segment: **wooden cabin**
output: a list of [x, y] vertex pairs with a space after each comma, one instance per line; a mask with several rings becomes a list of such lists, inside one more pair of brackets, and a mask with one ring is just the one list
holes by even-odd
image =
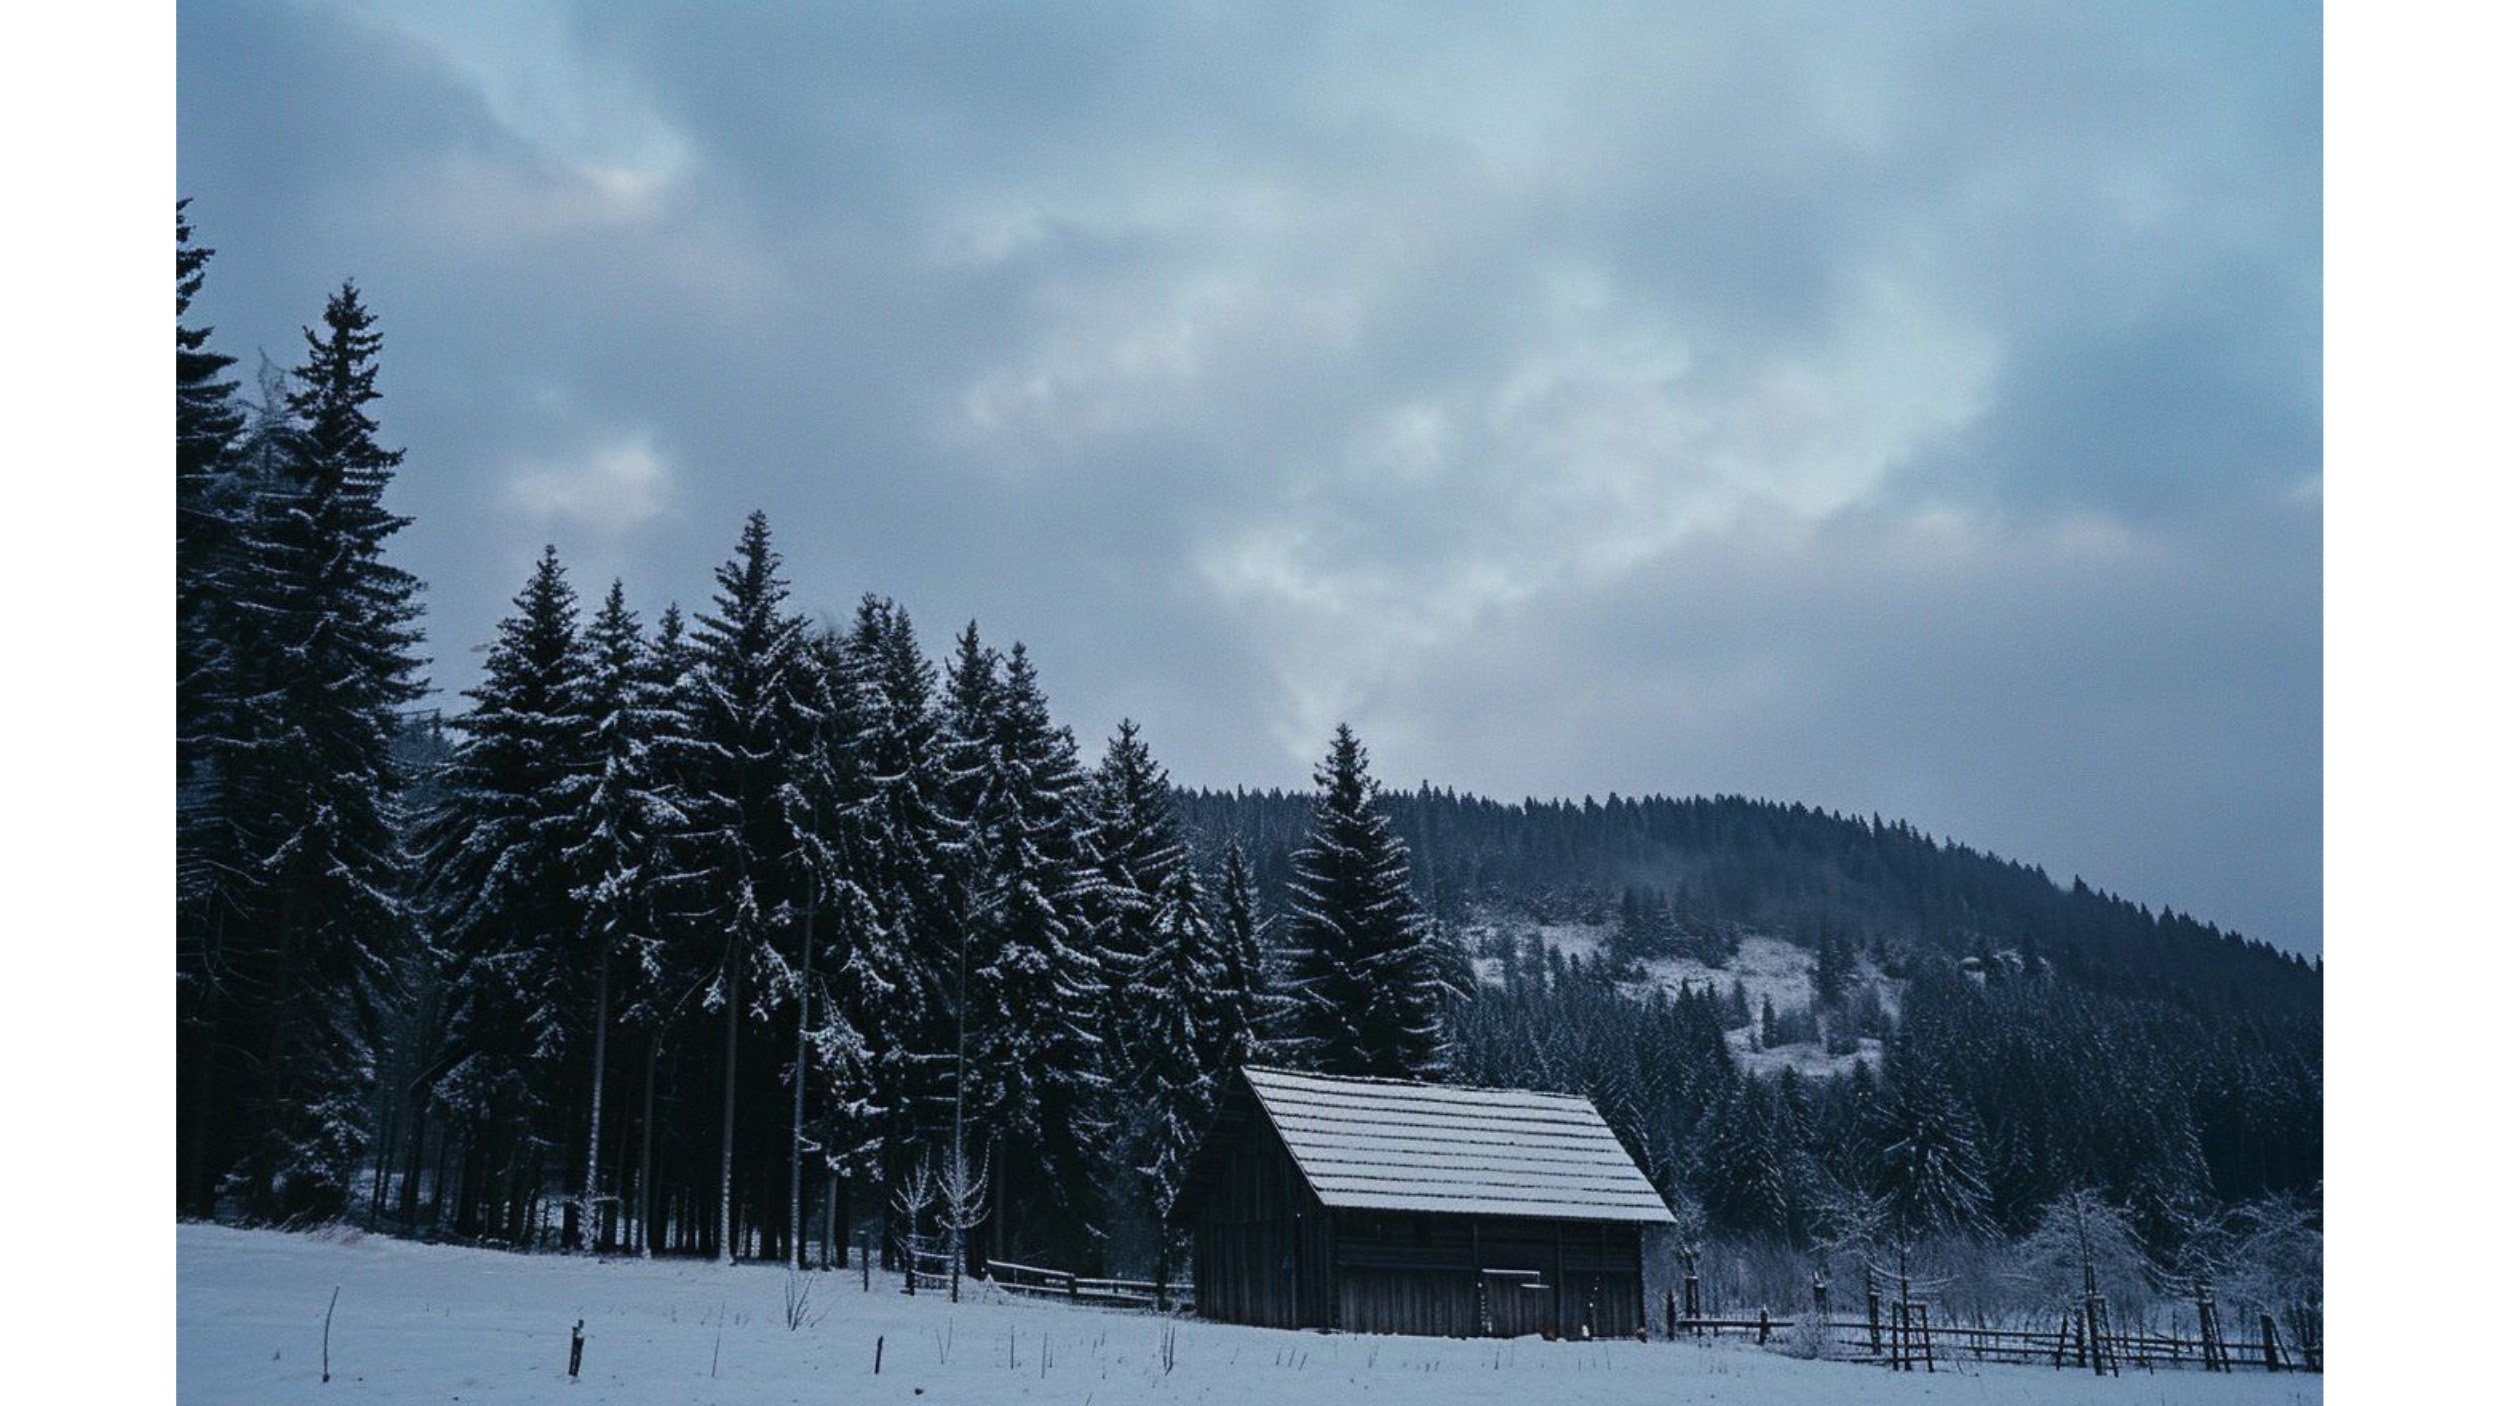
[[1180, 1192], [1173, 1216], [1193, 1233], [1196, 1312], [1212, 1320], [1267, 1326], [1450, 1336], [1626, 1337], [1646, 1327], [1641, 1240], [1644, 1227], [1673, 1225], [1673, 1215], [1586, 1098], [1545, 1093], [1306, 1074], [1252, 1067], [1236, 1073]]

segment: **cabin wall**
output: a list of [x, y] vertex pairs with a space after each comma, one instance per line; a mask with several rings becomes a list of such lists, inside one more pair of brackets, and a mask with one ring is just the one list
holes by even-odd
[[1449, 1336], [1494, 1336], [1629, 1337], [1644, 1325], [1639, 1226], [1621, 1223], [1341, 1211], [1334, 1214], [1337, 1279], [1336, 1308], [1329, 1325], [1350, 1331]]
[[1237, 1139], [1217, 1172], [1194, 1221], [1193, 1285], [1198, 1315], [1216, 1321], [1289, 1328], [1330, 1326], [1332, 1245], [1330, 1219], [1306, 1185], [1274, 1131], [1261, 1119], [1244, 1119], [1235, 1130]]

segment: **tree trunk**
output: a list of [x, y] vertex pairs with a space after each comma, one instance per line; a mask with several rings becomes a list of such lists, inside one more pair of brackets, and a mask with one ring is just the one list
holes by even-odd
[[812, 967], [812, 953], [816, 900], [813, 889], [805, 913], [802, 942], [802, 970], [798, 993], [797, 1038], [792, 1084], [793, 1093], [789, 1175], [789, 1223], [786, 1230], [788, 1265], [794, 1271], [803, 1267], [804, 1249], [802, 1197], [803, 1181], [803, 1138], [806, 1070], [808, 1063], [807, 1028]]
[[660, 1033], [655, 1026], [647, 1035], [638, 1171], [636, 1185], [636, 1215], [638, 1255], [648, 1259], [652, 1253], [653, 1226], [651, 1222], [655, 1091]]
[[604, 1247], [600, 1206], [600, 1168], [604, 1083], [608, 1029], [610, 951], [604, 942], [598, 956], [595, 1015], [586, 1163], [580, 1200], [587, 1216], [586, 1238], [593, 1250]]
[[427, 1133], [427, 1097], [412, 1090], [409, 1101], [410, 1131], [408, 1137], [406, 1162], [398, 1192], [398, 1211], [402, 1234], [413, 1236], [417, 1222], [418, 1184], [422, 1167]]
[[723, 1004], [725, 1037], [720, 1170], [718, 1192], [718, 1237], [714, 1258], [723, 1263], [735, 1262], [735, 1242], [732, 1237], [732, 1187], [738, 1033], [738, 954], [734, 950], [727, 961], [727, 998]]
[[396, 1148], [395, 1139], [399, 1123], [396, 1108], [387, 1107], [389, 1100], [377, 1095], [376, 1104], [381, 1105], [377, 1138], [374, 1145], [366, 1227], [368, 1231], [377, 1229], [387, 1183], [386, 1167]]

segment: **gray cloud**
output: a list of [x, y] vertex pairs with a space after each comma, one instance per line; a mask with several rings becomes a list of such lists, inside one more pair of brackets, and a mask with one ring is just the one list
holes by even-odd
[[328, 286], [353, 273], [385, 320], [385, 431], [407, 444], [405, 562], [430, 580], [438, 683], [456, 690], [540, 541], [556, 540], [587, 584], [620, 573], [640, 604], [700, 600], [747, 507], [772, 513], [802, 598], [839, 614], [866, 588], [898, 595], [934, 641], [969, 617], [1032, 646], [1063, 712], [1091, 739], [1132, 713], [1183, 780], [1295, 785], [1340, 715], [1363, 731], [1384, 774], [1509, 794], [1732, 790], [1885, 813], [2305, 950], [2319, 944], [2319, 26], [2315, 13], [2110, 7], [1123, 7], [319, 6], [237, 2], [180, 12], [179, 177], [217, 259], [205, 303], [225, 347], [286, 360]]

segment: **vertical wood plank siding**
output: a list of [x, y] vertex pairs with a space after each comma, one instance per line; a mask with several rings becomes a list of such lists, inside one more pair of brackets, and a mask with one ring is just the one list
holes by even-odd
[[[1192, 1169], [1178, 1213], [1194, 1237], [1192, 1268], [1197, 1313], [1211, 1320], [1263, 1326], [1455, 1337], [1542, 1335], [1605, 1338], [1630, 1337], [1644, 1325], [1640, 1222], [1617, 1214], [1587, 1217], [1498, 1214], [1477, 1210], [1381, 1209], [1325, 1204], [1276, 1125], [1237, 1079]], [[1535, 1196], [1536, 1183], [1512, 1179], [1508, 1203]], [[1521, 1172], [1534, 1176], [1533, 1154], [1520, 1155]], [[1661, 1206], [1656, 1220], [1673, 1223]]]
[[1615, 1338], [1632, 1336], [1640, 1327], [1643, 1289], [1638, 1226], [1623, 1223], [1532, 1220], [1322, 1210], [1302, 1186], [1279, 1145], [1252, 1132], [1229, 1161], [1196, 1221], [1195, 1281], [1197, 1312], [1210, 1320], [1279, 1327], [1328, 1327], [1360, 1332], [1459, 1337], [1546, 1334]]

